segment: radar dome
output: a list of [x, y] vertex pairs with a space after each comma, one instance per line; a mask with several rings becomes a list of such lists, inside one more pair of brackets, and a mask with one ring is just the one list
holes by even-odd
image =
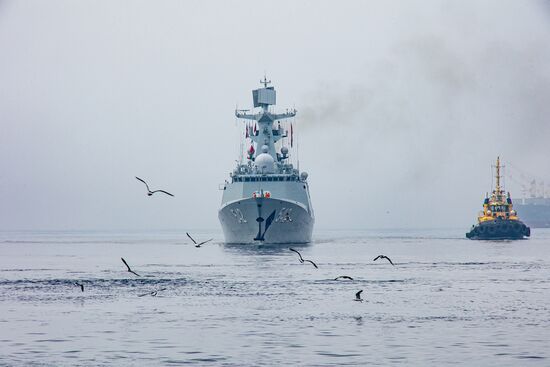
[[283, 147], [281, 148], [281, 152], [283, 155], [287, 155], [289, 150], [288, 149], [287, 147]]
[[270, 148], [266, 145], [263, 145], [261, 148], [262, 153], [267, 153], [269, 149]]
[[300, 177], [302, 181], [306, 181], [308, 177], [308, 173], [306, 172], [302, 172], [300, 176]]
[[[259, 173], [274, 173], [275, 169], [275, 166], [273, 157], [269, 154], [264, 152], [264, 153], [259, 154], [255, 159], [255, 165]], [[262, 149], [262, 151], [264, 147], [268, 148], [264, 145]]]

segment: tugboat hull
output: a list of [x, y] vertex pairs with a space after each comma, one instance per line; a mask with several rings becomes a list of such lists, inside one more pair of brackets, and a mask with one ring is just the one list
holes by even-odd
[[473, 240], [483, 240], [506, 239], [514, 240], [515, 239], [522, 239], [530, 236], [530, 228], [522, 222], [518, 220], [495, 220], [493, 221], [487, 221], [480, 223], [471, 229], [470, 232], [466, 233], [466, 237]]

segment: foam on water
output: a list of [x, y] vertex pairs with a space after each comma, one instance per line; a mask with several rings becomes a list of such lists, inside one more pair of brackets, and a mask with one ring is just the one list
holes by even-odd
[[[532, 239], [512, 242], [484, 242], [464, 240], [462, 231], [426, 231], [336, 231], [318, 232], [313, 245], [291, 245], [319, 265], [319, 269], [299, 262], [296, 254], [287, 250], [289, 246], [248, 246], [222, 245], [220, 233], [197, 233], [198, 237], [216, 239], [199, 249], [189, 244], [184, 233], [0, 232], [0, 365], [174, 365], [183, 364], [245, 366], [272, 365], [478, 365], [548, 365], [550, 345], [550, 230], [534, 230]], [[395, 268], [385, 261], [372, 261], [378, 254], [386, 254], [395, 262]], [[138, 277], [126, 272], [121, 256], [143, 277]], [[364, 302], [354, 302], [355, 293], [361, 289]], [[340, 275], [352, 276], [354, 280], [333, 280]], [[161, 289], [156, 296], [138, 296]], [[85, 291], [74, 285], [75, 281], [84, 283]]]

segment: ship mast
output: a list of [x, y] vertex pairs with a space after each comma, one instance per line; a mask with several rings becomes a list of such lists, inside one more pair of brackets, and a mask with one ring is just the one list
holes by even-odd
[[496, 172], [496, 176], [495, 174], [496, 182], [496, 186], [492, 196], [494, 201], [500, 202], [504, 202], [507, 201], [505, 195], [505, 193], [503, 187], [501, 187], [501, 168], [505, 167], [500, 165], [500, 158], [501, 157], [497, 156], [496, 165], [495, 164]]
[[271, 80], [267, 80], [267, 78], [265, 74], [264, 75], [264, 79], [259, 81], [262, 84], [264, 84], [264, 88], [267, 88], [268, 84], [271, 84]]
[[[281, 113], [270, 112], [269, 107], [276, 104], [276, 92], [273, 86], [267, 86], [272, 82], [265, 77], [260, 82], [264, 87], [252, 91], [253, 96], [254, 108], [260, 107], [261, 110], [248, 113], [242, 110], [236, 110], [235, 114], [238, 119], [249, 120], [255, 121], [258, 127], [250, 138], [251, 141], [257, 145], [253, 154], [253, 158], [262, 153], [261, 147], [265, 145], [268, 149], [267, 153], [277, 160], [277, 153], [275, 149], [275, 144], [283, 137], [287, 137], [287, 131], [284, 135], [282, 130], [274, 128], [273, 124], [295, 116], [297, 111], [294, 109]], [[289, 158], [286, 155], [284, 159]]]
[[498, 156], [497, 155], [496, 168], [496, 192], [499, 197], [501, 193], [500, 182], [500, 160]]

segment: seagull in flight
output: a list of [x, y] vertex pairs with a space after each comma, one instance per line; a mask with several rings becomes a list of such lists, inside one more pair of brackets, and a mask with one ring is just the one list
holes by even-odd
[[135, 178], [140, 181], [144, 183], [146, 186], [148, 191], [147, 195], [150, 196], [157, 192], [161, 192], [168, 195], [173, 197], [174, 195], [170, 193], [163, 190], [159, 190], [151, 191], [147, 183], [142, 179], [136, 176]]
[[363, 299], [361, 297], [361, 293], [364, 291], [362, 290], [358, 291], [355, 295], [355, 299], [354, 300], [356, 301], [363, 302]]
[[303, 258], [300, 253], [296, 250], [292, 248], [289, 248], [289, 250], [294, 252], [298, 254], [300, 263], [308, 262], [312, 264], [315, 268], [319, 268], [318, 267], [313, 261], [307, 259], [303, 259]]
[[202, 245], [214, 239], [212, 239], [212, 238], [208, 240], [198, 243], [189, 235], [190, 234], [186, 232], [186, 234], [193, 242], [197, 248], [201, 247], [201, 245]]
[[344, 279], [353, 280], [353, 278], [349, 276], [339, 276], [337, 277], [333, 280]]
[[84, 285], [81, 283], [79, 283], [75, 281], [73, 284], [76, 286], [79, 286], [80, 287], [82, 292], [84, 292]]
[[138, 295], [138, 297], [141, 297], [149, 295], [154, 296], [156, 296], [158, 292], [166, 290], [166, 288], [163, 288], [150, 292]]
[[137, 276], [141, 276], [140, 275], [133, 271], [125, 260], [125, 259], [121, 257], [122, 262], [126, 265], [127, 269], [128, 272], [132, 273]]
[[304, 259], [304, 262], [308, 262], [312, 264], [317, 270], [318, 268], [318, 267], [312, 260]]
[[379, 255], [372, 261], [377, 261], [379, 259], [387, 259], [391, 265], [395, 266], [391, 259], [388, 257], [384, 255]]
[[299, 258], [299, 260], [302, 264], [304, 261], [304, 260], [301, 255], [300, 252], [299, 252], [296, 250], [292, 248], [289, 248], [289, 250], [294, 252], [298, 254]]

